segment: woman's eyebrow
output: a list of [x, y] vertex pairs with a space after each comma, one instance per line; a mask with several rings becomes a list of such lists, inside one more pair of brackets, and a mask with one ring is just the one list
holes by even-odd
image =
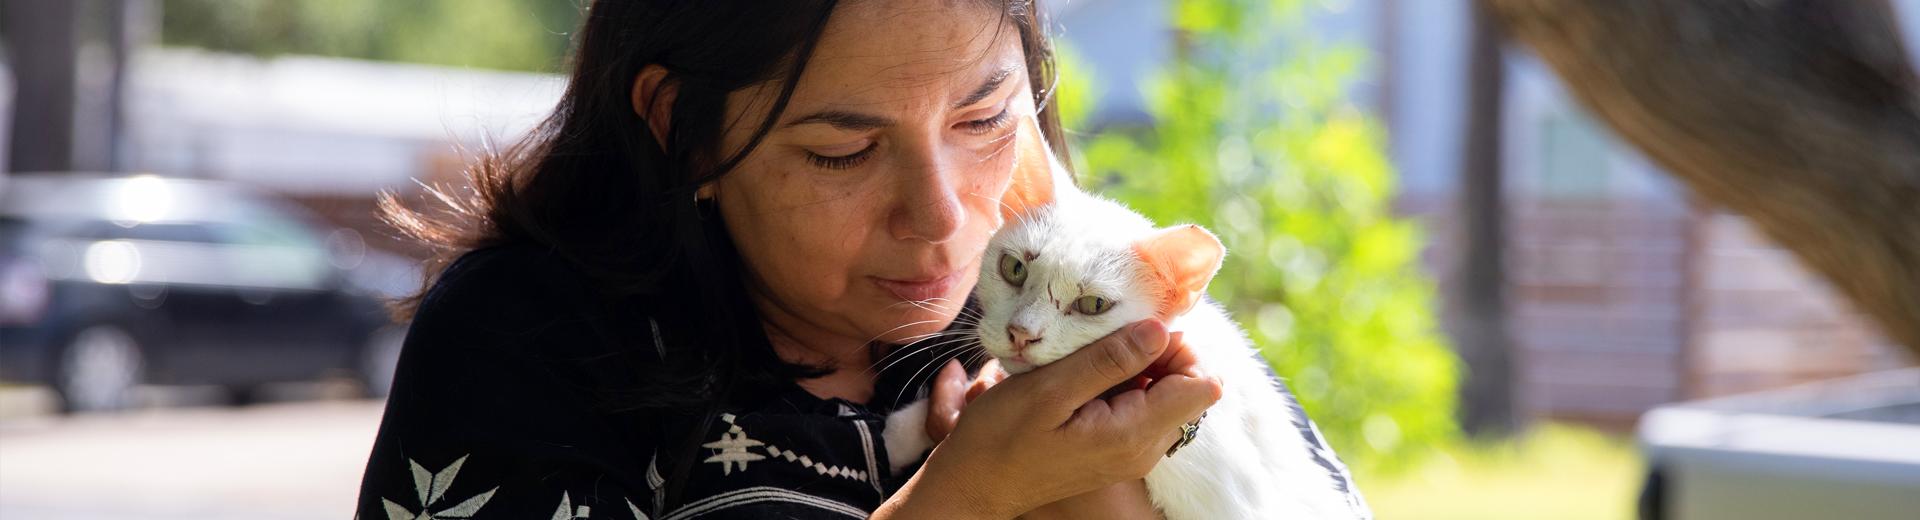
[[1014, 64], [1008, 64], [997, 70], [982, 84], [964, 98], [953, 105], [953, 109], [961, 109], [979, 102], [998, 90], [1017, 68]]
[[882, 116], [835, 110], [829, 110], [815, 113], [789, 121], [783, 126], [790, 127], [801, 125], [821, 123], [830, 125], [843, 130], [854, 131], [859, 131], [890, 126], [894, 124], [894, 120]]
[[[861, 131], [890, 126], [896, 123], [893, 119], [877, 115], [837, 110], [827, 110], [794, 119], [786, 123], [783, 127], [790, 127], [808, 124], [827, 124], [839, 129], [849, 131]], [[953, 109], [960, 109], [982, 101], [1000, 88], [1018, 67], [1015, 65], [1007, 65], [995, 71], [984, 82], [965, 97], [953, 105]]]

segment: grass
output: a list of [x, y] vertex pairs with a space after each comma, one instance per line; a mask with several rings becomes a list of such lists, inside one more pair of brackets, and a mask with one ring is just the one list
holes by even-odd
[[1359, 484], [1379, 519], [1464, 520], [1534, 519], [1576, 520], [1589, 519], [1617, 520], [1634, 518], [1634, 503], [1643, 475], [1643, 464], [1630, 440], [1579, 427], [1552, 424], [1540, 426], [1512, 441], [1495, 444], [1469, 444], [1449, 448], [1411, 468], [1375, 478], [1359, 475]]

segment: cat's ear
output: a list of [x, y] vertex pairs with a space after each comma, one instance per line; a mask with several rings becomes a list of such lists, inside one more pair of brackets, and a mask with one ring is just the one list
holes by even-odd
[[1055, 197], [1056, 163], [1042, 133], [1032, 117], [1019, 117], [1020, 127], [1016, 132], [1015, 155], [1015, 164], [1010, 184], [1002, 199], [1001, 212], [1002, 222], [1010, 222], [1038, 207], [1052, 203]]
[[1153, 282], [1162, 284], [1164, 300], [1158, 303], [1158, 317], [1166, 319], [1183, 314], [1198, 302], [1208, 284], [1221, 266], [1225, 255], [1224, 247], [1214, 235], [1203, 228], [1188, 224], [1161, 229], [1134, 245], [1136, 252], [1148, 266], [1154, 278]]

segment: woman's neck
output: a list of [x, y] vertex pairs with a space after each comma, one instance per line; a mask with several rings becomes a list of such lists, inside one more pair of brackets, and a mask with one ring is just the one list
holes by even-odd
[[828, 375], [796, 382], [800, 387], [821, 398], [838, 398], [857, 403], [866, 403], [874, 393], [874, 377], [870, 367], [874, 360], [867, 342], [833, 333], [808, 323], [777, 305], [762, 300], [760, 307], [763, 327], [775, 352], [784, 360], [791, 363], [833, 367], [834, 371]]

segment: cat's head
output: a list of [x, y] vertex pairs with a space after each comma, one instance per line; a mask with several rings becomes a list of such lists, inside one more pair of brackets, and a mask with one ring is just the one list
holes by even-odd
[[[1059, 359], [1129, 323], [1152, 317], [1167, 320], [1185, 313], [1195, 305], [1224, 259], [1224, 247], [1210, 232], [1191, 224], [1157, 229], [1151, 221], [1120, 204], [1077, 191], [1056, 162], [1046, 160], [1047, 173], [1019, 172], [1017, 178], [1053, 180], [1051, 189], [1029, 191], [1019, 214], [1013, 214], [988, 244], [975, 292], [981, 311], [978, 332], [981, 345], [1011, 373], [1021, 373]], [[1019, 161], [1019, 169], [1036, 168], [1041, 161]], [[1023, 153], [1036, 148], [1022, 145]]]

